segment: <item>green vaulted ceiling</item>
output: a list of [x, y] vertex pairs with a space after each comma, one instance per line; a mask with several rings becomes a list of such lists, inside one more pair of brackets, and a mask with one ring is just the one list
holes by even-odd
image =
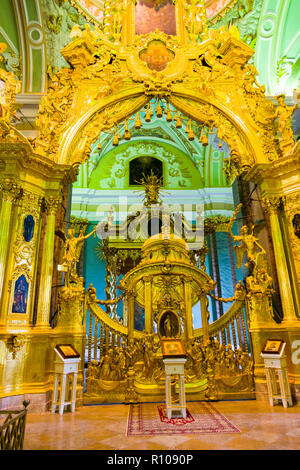
[[9, 71], [13, 71], [22, 82], [22, 93], [41, 93], [45, 92], [47, 85], [47, 81], [46, 68], [47, 64], [46, 49], [46, 37], [44, 25], [44, 17], [39, 0], [1, 0], [0, 31], [0, 41], [5, 43], [7, 47], [6, 51], [2, 54], [3, 58], [0, 65]]

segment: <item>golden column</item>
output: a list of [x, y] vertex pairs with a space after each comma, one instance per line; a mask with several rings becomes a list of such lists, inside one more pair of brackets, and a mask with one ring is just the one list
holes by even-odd
[[[14, 180], [10, 178], [6, 178], [1, 181], [0, 186], [2, 193], [2, 202], [0, 216], [1, 223], [0, 226], [0, 303], [2, 303], [2, 293], [4, 282], [9, 245], [11, 238], [11, 225], [13, 210], [13, 206], [18, 199], [22, 196], [22, 190], [20, 186], [14, 182]], [[7, 312], [3, 309], [1, 309], [0, 316], [0, 326], [6, 326], [6, 316]]]
[[46, 226], [43, 244], [42, 262], [40, 279], [39, 294], [37, 314], [36, 327], [46, 328], [49, 327], [49, 321], [52, 285], [53, 264], [55, 233], [56, 215], [61, 203], [61, 198], [51, 196], [46, 198], [45, 199], [46, 209], [47, 215]]
[[135, 302], [134, 292], [131, 290], [129, 290], [128, 292], [127, 290], [128, 308], [128, 339], [129, 341], [133, 339], [134, 333], [134, 300]]
[[289, 272], [285, 255], [280, 225], [277, 212], [277, 209], [281, 201], [279, 197], [272, 196], [263, 198], [263, 208], [269, 216], [272, 239], [273, 243], [276, 267], [279, 284], [280, 294], [284, 317], [283, 322], [285, 323], [298, 321], [296, 315], [292, 293], [292, 289]]
[[293, 275], [295, 291], [298, 307], [298, 312], [300, 312], [300, 240], [298, 236], [295, 231], [293, 224], [294, 218], [300, 214], [300, 192], [288, 194], [283, 197], [284, 209], [285, 214], [287, 223], [287, 242], [290, 248], [291, 262], [292, 267], [293, 271]]
[[152, 277], [147, 275], [144, 279], [144, 294], [145, 316], [145, 329], [148, 333], [152, 333], [153, 331], [152, 309], [152, 287], [151, 285], [152, 281]]
[[207, 300], [207, 296], [206, 292], [202, 289], [201, 290], [200, 303], [201, 309], [202, 331], [203, 329], [203, 340], [204, 342], [208, 340], [209, 339], [208, 326], [208, 319]]
[[186, 339], [189, 340], [193, 338], [193, 326], [192, 305], [192, 297], [191, 282], [192, 278], [189, 276], [184, 276], [183, 278], [184, 286], [185, 308], [185, 329]]

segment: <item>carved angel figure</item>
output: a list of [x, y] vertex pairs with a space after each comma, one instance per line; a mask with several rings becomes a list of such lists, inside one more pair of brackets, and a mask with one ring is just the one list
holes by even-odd
[[258, 74], [257, 70], [253, 65], [249, 64], [244, 68], [243, 79], [243, 84], [244, 88], [247, 93], [252, 94], [264, 96], [265, 92], [265, 87], [263, 84], [261, 87], [257, 81], [256, 77]]
[[292, 115], [297, 107], [297, 103], [293, 106], [287, 106], [284, 102], [284, 95], [280, 95], [276, 97], [278, 104], [276, 109], [274, 118], [276, 119], [278, 116], [278, 132], [281, 133], [282, 140], [288, 144], [294, 144], [294, 136], [292, 128]]
[[266, 252], [262, 246], [258, 243], [258, 239], [253, 235], [253, 227], [249, 230], [248, 226], [244, 225], [241, 229], [241, 234], [237, 236], [232, 233], [232, 226], [236, 217], [237, 213], [241, 206], [241, 203], [235, 211], [233, 216], [228, 226], [228, 230], [232, 237], [235, 242], [240, 242], [240, 244], [234, 246], [235, 251], [237, 259], [237, 267], [240, 268], [241, 267], [244, 254], [246, 251], [247, 259], [247, 263], [245, 264], [250, 270], [254, 270], [258, 265], [260, 261], [260, 258], [264, 257]]
[[93, 231], [87, 235], [83, 237], [83, 233], [81, 230], [78, 237], [75, 237], [75, 233], [74, 229], [68, 229], [68, 237], [65, 241], [64, 245], [63, 264], [67, 266], [66, 281], [66, 285], [69, 286], [71, 282], [76, 281], [78, 277], [76, 271], [76, 267], [78, 260], [79, 262], [80, 255], [85, 239], [89, 238], [96, 230], [96, 226]]

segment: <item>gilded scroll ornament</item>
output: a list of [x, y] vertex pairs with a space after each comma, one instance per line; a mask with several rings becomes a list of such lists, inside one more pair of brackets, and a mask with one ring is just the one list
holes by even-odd
[[62, 69], [54, 76], [52, 81], [48, 87], [48, 93], [41, 100], [39, 110], [36, 119], [36, 124], [40, 132], [34, 142], [34, 147], [40, 154], [49, 156], [47, 150], [50, 149], [50, 156], [54, 154], [57, 148], [58, 142], [62, 128], [66, 125], [68, 117], [70, 117], [70, 107], [73, 99], [74, 87], [71, 77], [71, 69]]
[[37, 220], [39, 216], [43, 204], [43, 200], [42, 196], [33, 193], [28, 191], [23, 191], [22, 195], [22, 199], [20, 201], [20, 205], [22, 208], [22, 212], [30, 214]]

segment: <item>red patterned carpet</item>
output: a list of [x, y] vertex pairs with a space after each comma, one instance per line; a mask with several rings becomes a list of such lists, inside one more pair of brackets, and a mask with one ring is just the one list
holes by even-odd
[[165, 404], [146, 403], [130, 405], [127, 427], [127, 436], [136, 436], [164, 434], [195, 434], [224, 433], [239, 433], [240, 431], [221, 413], [209, 402], [189, 402], [187, 405], [187, 415], [186, 419], [182, 418], [173, 418], [170, 420], [165, 416]]

